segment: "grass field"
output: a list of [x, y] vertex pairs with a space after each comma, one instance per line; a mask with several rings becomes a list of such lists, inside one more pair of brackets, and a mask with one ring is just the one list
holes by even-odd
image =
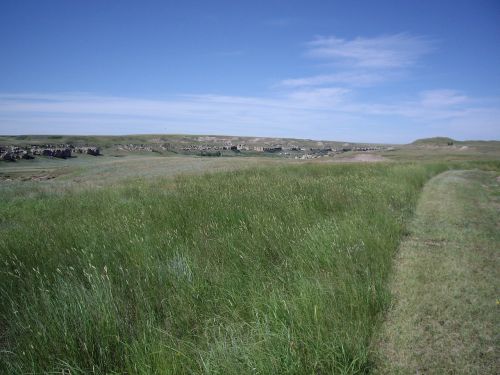
[[369, 343], [381, 313], [390, 302], [386, 282], [406, 219], [411, 213], [420, 189], [428, 178], [445, 169], [445, 165], [347, 165], [306, 165], [255, 169], [193, 177], [183, 177], [90, 190], [0, 200], [2, 209], [0, 251], [2, 260], [0, 282], [3, 303], [1, 307], [3, 338], [2, 371], [14, 373], [70, 370], [74, 373], [265, 373], [361, 373], [370, 369]]
[[452, 168], [500, 169], [497, 161], [451, 163], [447, 162], [338, 164], [327, 162], [300, 163], [266, 158], [133, 157], [86, 157], [63, 161], [44, 159], [2, 165], [0, 187], [0, 300], [0, 373], [143, 374], [327, 374], [356, 374], [372, 372], [378, 357], [373, 355], [373, 341], [392, 299], [389, 281], [395, 255], [424, 184], [435, 175]]
[[159, 177], [171, 178], [181, 174], [186, 175], [197, 175], [208, 173], [229, 171], [258, 166], [270, 166], [286, 162], [284, 159], [247, 157], [243, 158], [235, 157], [218, 157], [172, 156], [136, 155], [132, 154], [124, 157], [115, 157], [105, 156], [101, 157], [87, 156], [81, 156], [69, 159], [60, 159], [40, 157], [34, 160], [22, 160], [14, 163], [2, 162], [0, 166], [0, 181], [3, 181], [4, 193], [6, 187], [16, 191], [22, 190], [31, 192], [39, 190], [66, 192], [67, 190], [95, 188], [131, 182]]

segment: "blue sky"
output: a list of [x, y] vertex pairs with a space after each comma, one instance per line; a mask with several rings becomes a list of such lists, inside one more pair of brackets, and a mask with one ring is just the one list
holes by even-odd
[[53, 0], [41, 1], [2, 0], [0, 6], [0, 134], [112, 134], [171, 133], [276, 136], [370, 142], [408, 142], [417, 138], [441, 135], [462, 139], [500, 139], [500, 2], [496, 0], [444, 1], [198, 1]]

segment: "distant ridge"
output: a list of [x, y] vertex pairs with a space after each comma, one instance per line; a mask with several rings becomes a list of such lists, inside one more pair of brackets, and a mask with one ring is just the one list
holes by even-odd
[[426, 145], [441, 146], [452, 145], [460, 142], [448, 137], [434, 137], [430, 138], [426, 138], [418, 139], [411, 143], [413, 145]]
[[226, 135], [202, 135], [180, 134], [141, 134], [119, 135], [0, 135], [0, 145], [4, 144], [9, 145], [40, 144], [72, 144], [77, 145], [86, 144], [90, 144], [102, 147], [112, 146], [114, 144], [156, 144], [160, 143], [193, 144], [230, 143], [234, 144], [245, 143], [253, 145], [282, 144], [280, 145], [294, 144], [298, 144], [310, 147], [322, 147], [326, 145], [340, 147], [347, 145], [381, 145], [380, 143], [336, 141], [328, 140], [320, 140], [279, 137], [244, 136]]

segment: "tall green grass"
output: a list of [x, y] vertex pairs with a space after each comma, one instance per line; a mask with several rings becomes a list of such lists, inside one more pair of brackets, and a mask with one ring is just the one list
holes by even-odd
[[42, 373], [47, 372], [157, 374], [328, 374], [368, 373], [370, 369], [369, 342], [389, 299], [386, 283], [394, 253], [424, 182], [447, 167], [443, 165], [393, 165], [312, 165], [255, 169], [193, 177], [162, 180], [84, 191], [0, 199], [0, 373]]

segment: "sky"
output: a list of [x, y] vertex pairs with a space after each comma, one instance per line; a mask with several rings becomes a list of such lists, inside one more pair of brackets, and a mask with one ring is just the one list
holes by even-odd
[[0, 8], [0, 134], [208, 134], [287, 137], [360, 142], [406, 143], [422, 137], [447, 136], [457, 139], [500, 139], [500, 0], [349, 1], [283, 0], [252, 1], [52, 0], [1, 0]]

